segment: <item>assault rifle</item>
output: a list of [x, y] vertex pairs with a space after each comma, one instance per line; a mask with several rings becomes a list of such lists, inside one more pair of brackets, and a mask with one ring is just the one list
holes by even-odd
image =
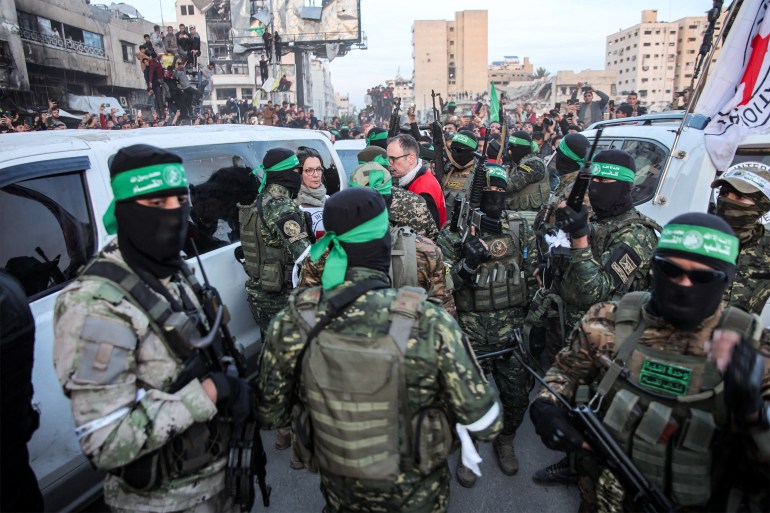
[[[271, 488], [266, 482], [266, 457], [258, 425], [251, 414], [244, 422], [235, 425], [231, 437], [226, 474], [226, 485], [234, 501], [239, 504], [241, 511], [245, 513], [251, 510], [255, 499], [254, 481], [255, 477], [260, 489], [263, 505], [269, 507]], [[245, 359], [235, 344], [235, 340], [227, 326], [229, 315], [218, 291], [210, 284], [194, 241], [190, 239], [204, 282], [201, 289], [203, 311], [211, 327], [207, 336], [202, 338], [214, 338], [205, 345], [198, 344], [194, 347], [199, 347], [210, 353], [210, 361], [216, 369], [231, 376], [245, 378], [247, 374]], [[217, 342], [221, 344], [219, 348]]]
[[573, 425], [580, 431], [590, 448], [609, 469], [622, 485], [630, 501], [642, 511], [650, 513], [659, 512], [674, 512], [674, 505], [668, 497], [641, 472], [632, 460], [609, 432], [593, 410], [587, 405], [572, 406], [564, 397], [553, 389], [523, 358], [523, 344], [520, 329], [515, 328], [509, 340], [509, 348], [485, 356], [489, 357], [511, 353], [525, 369], [567, 409]]
[[431, 134], [436, 155], [434, 163], [434, 168], [436, 180], [441, 183], [444, 174], [445, 152], [445, 145], [443, 131], [443, 127], [440, 121], [440, 115], [439, 111], [436, 107], [436, 96], [440, 97], [440, 93], [437, 95], [433, 89], [431, 93], [432, 99], [434, 120], [431, 124]]
[[389, 124], [388, 137], [393, 137], [397, 135], [400, 127], [400, 108], [401, 98], [397, 97], [395, 100], [394, 105]]

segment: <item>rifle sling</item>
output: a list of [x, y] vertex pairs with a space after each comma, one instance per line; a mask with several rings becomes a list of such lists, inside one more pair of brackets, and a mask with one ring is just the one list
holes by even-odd
[[616, 346], [620, 343], [620, 348], [613, 359], [608, 369], [599, 384], [597, 391], [597, 397], [602, 398], [606, 396], [624, 369], [632, 354], [638, 345], [642, 334], [646, 328], [646, 321], [642, 318], [634, 331], [630, 334], [626, 340], [619, 341], [616, 339]]

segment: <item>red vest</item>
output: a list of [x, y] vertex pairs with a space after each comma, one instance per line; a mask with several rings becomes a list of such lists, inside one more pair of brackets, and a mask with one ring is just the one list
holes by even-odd
[[409, 185], [408, 190], [416, 194], [428, 194], [433, 198], [438, 210], [440, 224], [439, 229], [444, 225], [447, 219], [443, 192], [439, 184], [433, 174], [428, 169], [419, 176]]

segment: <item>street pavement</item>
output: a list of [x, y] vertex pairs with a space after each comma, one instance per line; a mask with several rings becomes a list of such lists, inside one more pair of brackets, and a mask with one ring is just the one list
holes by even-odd
[[[482, 475], [471, 490], [461, 487], [454, 478], [455, 470], [460, 450], [451, 455], [449, 462], [453, 477], [451, 487], [449, 513], [548, 513], [577, 512], [579, 503], [579, 493], [576, 486], [560, 486], [543, 487], [532, 483], [531, 476], [536, 470], [559, 460], [564, 455], [545, 448], [536, 433], [528, 415], [518, 433], [514, 444], [520, 464], [519, 472], [514, 476], [506, 476], [499, 469], [491, 442], [481, 444], [479, 452], [483, 459], [481, 466]], [[272, 489], [270, 509], [263, 508], [258, 492], [257, 500], [252, 513], [263, 511], [270, 513], [320, 513], [325, 505], [319, 489], [319, 477], [304, 470], [292, 470], [289, 466], [290, 450], [279, 451], [274, 448], [275, 431], [263, 431], [262, 435], [268, 460], [267, 477]]]

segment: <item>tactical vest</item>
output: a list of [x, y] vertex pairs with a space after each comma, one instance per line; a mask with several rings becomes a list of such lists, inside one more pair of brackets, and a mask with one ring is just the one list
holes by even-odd
[[249, 277], [258, 282], [262, 289], [269, 292], [281, 292], [285, 287], [292, 288], [292, 280], [293, 258], [285, 247], [277, 248], [266, 245], [263, 236], [263, 230], [267, 231], [265, 224], [263, 212], [264, 204], [272, 200], [272, 196], [266, 193], [258, 196], [254, 203], [247, 206], [239, 204], [239, 220], [241, 228], [241, 240], [244, 256], [244, 267]]
[[[390, 305], [391, 319], [387, 335], [374, 338], [342, 335], [323, 328], [307, 345], [301, 356], [301, 379], [304, 392], [303, 407], [294, 411], [294, 428], [299, 439], [313, 442], [300, 444], [299, 456], [310, 469], [318, 468], [333, 475], [358, 479], [395, 481], [399, 474], [416, 468], [424, 475], [428, 475], [444, 464], [452, 446], [452, 435], [446, 415], [438, 406], [429, 406], [416, 413], [411, 411], [407, 393], [405, 353], [413, 326], [419, 322], [426, 296], [423, 289], [402, 287]], [[298, 293], [294, 301], [290, 301], [289, 310], [305, 338], [317, 322], [322, 290], [317, 287]]]
[[[129, 267], [104, 258], [96, 258], [86, 268], [78, 279], [103, 282], [97, 294], [116, 305], [125, 299], [145, 315], [153, 332], [180, 364], [186, 362], [175, 382], [168, 386], [165, 392], [173, 393], [180, 389], [192, 379], [202, 376], [206, 369], [196, 350], [187, 343], [191, 336], [200, 334], [200, 327], [205, 318], [200, 310], [194, 315], [173, 311], [170, 304], [151, 290]], [[231, 424], [218, 416], [212, 421], [195, 423], [161, 447], [122, 467], [110, 471], [138, 491], [152, 491], [166, 481], [194, 474], [227, 454], [232, 430]], [[201, 287], [192, 273], [184, 271], [184, 278], [199, 300]], [[193, 376], [184, 372], [189, 369], [195, 369]], [[141, 382], [136, 386], [141, 389]]]
[[453, 166], [446, 172], [443, 180], [442, 187], [446, 209], [447, 218], [451, 219], [456, 198], [468, 198], [475, 164], [475, 159], [464, 168], [460, 169]]
[[455, 301], [458, 311], [476, 312], [493, 311], [525, 306], [528, 302], [526, 278], [522, 263], [527, 259], [526, 250], [529, 226], [526, 220], [516, 212], [505, 212], [503, 219], [504, 232], [499, 235], [483, 234], [480, 239], [485, 242], [492, 256], [490, 260], [479, 265], [472, 285], [463, 287], [455, 291]]
[[508, 192], [506, 199], [506, 209], [517, 211], [538, 211], [542, 206], [546, 204], [550, 194], [550, 178], [549, 173], [542, 160], [534, 154], [530, 154], [522, 159], [518, 165], [526, 165], [532, 162], [543, 167], [545, 170], [543, 178], [537, 182], [531, 183], [527, 185], [519, 191], [515, 192]]
[[[612, 363], [599, 384], [598, 397], [604, 397], [602, 408], [604, 424], [630, 455], [638, 468], [680, 506], [704, 506], [709, 502], [711, 494], [712, 445], [721, 443], [720, 437], [729, 426], [724, 396], [724, 384], [714, 363], [708, 361], [706, 356], [677, 355], [639, 345], [639, 341], [645, 329], [642, 310], [651, 295], [646, 292], [634, 292], [625, 295], [618, 304], [615, 316], [615, 337], [616, 352]], [[718, 327], [733, 330], [745, 336], [752, 336], [754, 317], [737, 309], [729, 308], [724, 311]], [[601, 483], [597, 488], [597, 498], [600, 504], [618, 505], [618, 494]], [[621, 371], [627, 374], [619, 380]]]
[[392, 240], [391, 263], [390, 275], [393, 288], [400, 288], [404, 286], [419, 287], [417, 265], [416, 236], [412, 229], [406, 225], [401, 227], [392, 227], [390, 230]]

